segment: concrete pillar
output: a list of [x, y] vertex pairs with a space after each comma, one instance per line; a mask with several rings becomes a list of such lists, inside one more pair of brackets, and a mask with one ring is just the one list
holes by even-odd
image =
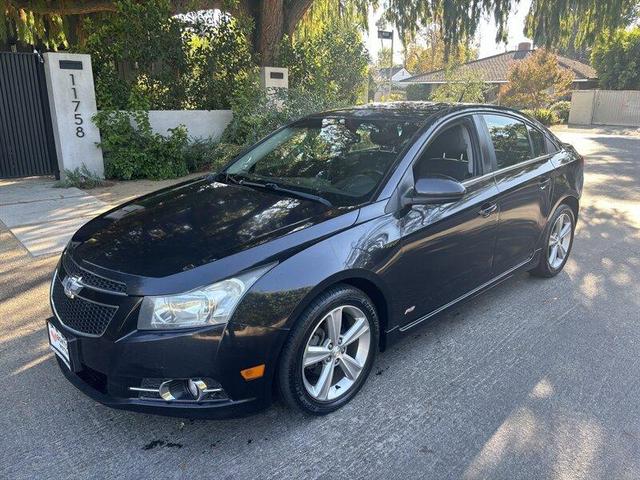
[[270, 97], [275, 97], [278, 91], [287, 90], [289, 85], [288, 78], [288, 69], [279, 67], [261, 67], [260, 74], [261, 85]]
[[87, 169], [100, 177], [104, 177], [104, 166], [102, 152], [97, 145], [100, 140], [99, 130], [92, 121], [92, 117], [97, 113], [94, 84], [90, 54], [44, 53], [45, 71], [56, 148], [61, 179], [65, 177], [65, 170], [73, 170], [85, 165]]

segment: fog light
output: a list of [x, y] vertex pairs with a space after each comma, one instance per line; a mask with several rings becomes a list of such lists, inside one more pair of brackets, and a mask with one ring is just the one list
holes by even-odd
[[192, 396], [194, 400], [200, 401], [204, 395], [204, 394], [207, 389], [207, 385], [203, 380], [199, 379], [189, 379], [187, 383], [188, 389]]
[[184, 399], [189, 393], [186, 387], [185, 381], [181, 380], [169, 380], [162, 383], [159, 388], [159, 393], [162, 399], [166, 401], [171, 401], [180, 399]]
[[207, 377], [200, 378], [167, 379], [155, 378], [143, 378], [139, 387], [135, 386], [128, 387], [130, 391], [137, 392], [138, 398], [152, 400], [176, 401], [187, 402], [204, 402], [229, 399], [221, 386], [219, 382]]

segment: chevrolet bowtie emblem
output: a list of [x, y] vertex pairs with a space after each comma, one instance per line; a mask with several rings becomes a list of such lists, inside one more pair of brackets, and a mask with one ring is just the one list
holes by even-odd
[[72, 299], [78, 294], [83, 287], [83, 285], [81, 282], [81, 277], [75, 276], [66, 276], [62, 282], [64, 288], [64, 292], [66, 296]]

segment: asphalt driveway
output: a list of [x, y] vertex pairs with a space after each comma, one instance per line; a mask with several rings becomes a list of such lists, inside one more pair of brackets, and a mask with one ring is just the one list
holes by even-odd
[[48, 349], [43, 321], [49, 314], [47, 290], [56, 257], [30, 257], [4, 229], [0, 238], [0, 478], [399, 478], [531, 479], [640, 478], [640, 153], [640, 136], [602, 134], [594, 131], [566, 130], [560, 134], [587, 156], [585, 193], [572, 257], [562, 275], [548, 281], [520, 275], [419, 329], [380, 356], [367, 384], [351, 404], [327, 418], [308, 418], [277, 405], [263, 413], [248, 418], [223, 421], [188, 421], [110, 410], [83, 396], [63, 378]]

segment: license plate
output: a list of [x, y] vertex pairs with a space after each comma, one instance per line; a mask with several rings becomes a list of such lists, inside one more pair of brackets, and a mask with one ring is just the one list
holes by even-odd
[[70, 359], [68, 346], [68, 342], [64, 335], [53, 325], [50, 323], [48, 323], [48, 331], [50, 346], [56, 355], [61, 358], [68, 368], [70, 368]]

